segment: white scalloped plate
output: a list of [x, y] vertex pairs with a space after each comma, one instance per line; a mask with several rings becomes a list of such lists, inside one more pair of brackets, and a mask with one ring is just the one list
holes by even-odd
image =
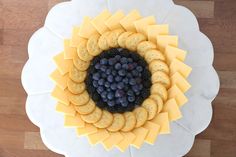
[[[164, 157], [179, 157], [185, 155], [191, 148], [193, 144], [195, 136], [204, 130], [210, 123], [212, 116], [212, 102], [219, 90], [219, 81], [218, 76], [212, 65], [214, 56], [213, 47], [210, 41], [199, 29], [198, 23], [194, 15], [187, 9], [181, 6], [175, 5], [172, 0], [121, 0], [117, 1], [107, 0], [72, 0], [74, 1], [61, 3], [52, 8], [48, 14], [44, 26], [34, 33], [29, 42], [28, 48], [29, 58], [22, 71], [22, 83], [28, 95], [26, 103], [26, 108], [27, 114], [32, 122], [40, 128], [41, 136], [43, 141], [47, 147], [53, 151], [64, 155], [70, 157], [84, 156], [89, 157], [143, 157], [147, 156]], [[179, 36], [180, 48], [187, 50], [188, 52], [186, 63], [192, 67], [193, 71], [188, 79], [192, 87], [186, 94], [189, 100], [187, 104], [182, 107], [183, 118], [175, 122], [171, 123], [171, 134], [165, 135], [160, 135], [154, 146], [144, 144], [140, 150], [130, 147], [127, 151], [122, 153], [115, 148], [108, 152], [99, 144], [95, 146], [91, 146], [86, 138], [82, 137], [78, 138], [74, 129], [65, 128], [63, 125], [63, 116], [55, 112], [55, 106], [56, 102], [50, 97], [50, 93], [54, 85], [47, 76], [56, 68], [51, 58], [63, 50], [63, 39], [71, 36], [72, 27], [76, 25], [80, 25], [83, 16], [94, 16], [106, 8], [113, 12], [120, 9], [127, 13], [133, 9], [138, 9], [143, 16], [154, 15], [158, 23], [165, 23], [169, 24], [171, 34], [175, 34]]]

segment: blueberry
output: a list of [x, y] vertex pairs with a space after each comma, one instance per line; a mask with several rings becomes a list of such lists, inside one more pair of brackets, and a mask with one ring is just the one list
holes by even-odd
[[136, 83], [139, 84], [143, 81], [142, 80], [139, 76], [138, 78], [135, 78]]
[[128, 70], [128, 64], [122, 64], [122, 68], [126, 70]]
[[134, 85], [136, 85], [136, 80], [133, 78], [132, 77], [129, 81], [129, 84], [133, 86]]
[[135, 100], [135, 96], [129, 96], [128, 99], [129, 102], [134, 102]]
[[104, 87], [103, 86], [99, 86], [97, 89], [97, 91], [99, 94], [103, 92], [104, 91]]
[[105, 83], [105, 87], [108, 88], [110, 87], [110, 83], [106, 81]]
[[126, 57], [122, 57], [120, 60], [120, 61], [122, 64], [126, 64], [128, 61]]
[[129, 83], [129, 79], [126, 77], [125, 78], [124, 77], [122, 81], [124, 84], [128, 84]]
[[106, 90], [105, 92], [104, 90], [101, 94], [101, 96], [103, 99], [106, 98], [107, 94]]
[[113, 69], [109, 68], [106, 70], [106, 74], [109, 75], [111, 74], [112, 70]]
[[114, 96], [113, 92], [109, 92], [107, 95], [107, 97], [110, 101], [111, 100], [115, 97]]
[[143, 89], [143, 85], [141, 84], [139, 84], [139, 90], [142, 90]]
[[115, 101], [109, 101], [107, 102], [108, 106], [112, 107], [115, 106]]
[[134, 67], [132, 63], [129, 63], [128, 66], [128, 70], [130, 70], [130, 71], [134, 69]]
[[134, 70], [131, 72], [133, 76], [137, 77], [139, 74], [140, 73], [136, 70]]
[[126, 77], [128, 78], [132, 78], [133, 77], [131, 73], [127, 73]]
[[121, 56], [120, 55], [116, 55], [115, 58], [118, 62], [121, 58]]
[[107, 76], [104, 72], [103, 74], [102, 72], [101, 77], [105, 79], [106, 77], [107, 79]]
[[123, 69], [122, 69], [118, 71], [118, 74], [121, 76], [125, 76], [126, 75], [126, 71]]
[[129, 86], [125, 85], [123, 89], [124, 91], [128, 91], [129, 90]]
[[117, 71], [116, 70], [112, 70], [112, 75], [115, 76], [117, 75]]
[[125, 85], [123, 82], [119, 82], [117, 85], [118, 90], [119, 89], [123, 89]]
[[114, 65], [115, 63], [115, 59], [113, 58], [109, 58], [108, 62], [110, 66], [111, 65]]
[[109, 62], [108, 61], [106, 58], [102, 58], [100, 61], [100, 64], [105, 65]]
[[102, 72], [106, 72], [107, 67], [104, 65], [102, 65], [100, 69], [101, 69]]
[[150, 95], [150, 91], [146, 89], [147, 90], [142, 91], [142, 97], [145, 99]]
[[140, 91], [136, 91], [135, 94], [136, 96], [140, 95]]
[[143, 71], [143, 67], [141, 66], [137, 66], [136, 69], [138, 72], [142, 72]]
[[96, 63], [95, 65], [95, 69], [98, 69], [96, 70], [100, 69], [101, 65], [102, 64]]
[[116, 63], [115, 66], [116, 71], [117, 70], [121, 69], [121, 64], [120, 63]]
[[133, 59], [131, 58], [129, 58], [127, 59], [129, 63], [132, 63], [133, 61]]
[[116, 83], [112, 83], [110, 87], [112, 90], [116, 90], [117, 88], [117, 84]]
[[98, 81], [94, 80], [93, 83], [93, 85], [96, 89], [98, 86]]
[[109, 92], [112, 90], [109, 88], [107, 88], [106, 91]]
[[116, 76], [115, 79], [116, 82], [120, 82], [122, 79], [122, 77], [118, 76]]
[[106, 98], [101, 99], [105, 102], [108, 102], [108, 99]]
[[128, 102], [125, 98], [125, 101], [122, 101], [121, 104], [123, 107], [127, 107], [128, 106]]
[[133, 64], [133, 65], [135, 69], [138, 65], [135, 61]]
[[119, 89], [120, 90], [116, 90], [115, 95], [115, 97], [119, 98], [120, 97], [124, 96], [124, 91]]
[[100, 76], [100, 74], [98, 73], [96, 73], [92, 76], [94, 80], [99, 80]]
[[127, 95], [129, 96], [133, 96], [134, 94], [135, 93], [131, 90], [128, 90]]
[[98, 83], [100, 86], [104, 85], [105, 81], [103, 78], [102, 78], [98, 80]]
[[135, 93], [139, 91], [139, 86], [138, 85], [134, 85], [133, 87], [132, 85], [132, 89]]
[[107, 78], [108, 81], [112, 83], [114, 79], [112, 75], [109, 75]]

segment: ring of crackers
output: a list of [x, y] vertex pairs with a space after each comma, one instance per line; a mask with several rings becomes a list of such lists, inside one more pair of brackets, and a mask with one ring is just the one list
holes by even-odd
[[[188, 101], [184, 94], [191, 86], [186, 79], [191, 71], [191, 67], [183, 63], [185, 58], [186, 52], [177, 47], [176, 36], [167, 35], [166, 29], [162, 30], [152, 16], [142, 18], [136, 10], [131, 11], [127, 16], [120, 17], [121, 11], [119, 11], [113, 15], [106, 10], [93, 19], [86, 18], [80, 27], [74, 27], [71, 39], [66, 39], [64, 45], [64, 51], [54, 57], [57, 68], [50, 76], [56, 85], [51, 95], [58, 101], [56, 110], [63, 113], [66, 120], [64, 125], [78, 128], [78, 135], [86, 135], [90, 141], [102, 142], [106, 149], [110, 149], [115, 146], [123, 152], [130, 145], [139, 148], [143, 142], [154, 144], [155, 139], [157, 135], [169, 133], [169, 122], [181, 118], [181, 113], [179, 108]], [[96, 106], [94, 101], [89, 96], [86, 90], [85, 84], [86, 72], [92, 59], [103, 51], [112, 48], [125, 48], [138, 54], [144, 58], [148, 64], [148, 67], [152, 75], [151, 78], [152, 83], [150, 95], [140, 106], [135, 108], [132, 112], [126, 112], [122, 114], [117, 113], [113, 114]], [[111, 141], [114, 135], [121, 139], [115, 142]], [[140, 131], [143, 137], [140, 140]]]

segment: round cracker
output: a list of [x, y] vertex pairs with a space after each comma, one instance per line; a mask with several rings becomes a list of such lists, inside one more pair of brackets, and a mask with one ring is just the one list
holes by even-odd
[[94, 111], [89, 114], [85, 115], [81, 115], [81, 117], [85, 122], [90, 123], [95, 123], [99, 121], [101, 119], [102, 115], [102, 110], [100, 108], [96, 107], [95, 107]]
[[86, 71], [88, 68], [90, 64], [90, 62], [84, 61], [80, 59], [76, 54], [73, 59], [73, 63], [76, 68], [81, 71]]
[[112, 132], [115, 132], [120, 130], [121, 129], [122, 129], [125, 124], [125, 119], [123, 115], [118, 113], [114, 113], [116, 114], [113, 114], [114, 119], [113, 120], [113, 124], [112, 122], [111, 126], [110, 126], [106, 129]]
[[105, 110], [103, 110], [101, 119], [95, 123], [93, 124], [98, 128], [106, 128], [110, 126], [112, 124], [113, 120], [113, 115], [109, 112]]
[[67, 86], [69, 91], [74, 94], [78, 94], [82, 93], [85, 89], [86, 87], [85, 83], [77, 83], [73, 81], [70, 79], [68, 79], [67, 82]]
[[96, 106], [92, 99], [90, 99], [89, 102], [84, 105], [81, 106], [75, 105], [75, 110], [80, 114], [88, 114], [95, 110]]
[[148, 120], [150, 120], [154, 118], [157, 112], [158, 108], [158, 107], [154, 100], [150, 98], [146, 98], [148, 99], [144, 100], [143, 104], [142, 102], [142, 107], [146, 109], [148, 113]]
[[108, 42], [108, 37], [110, 33], [110, 30], [109, 32], [105, 32], [105, 33], [101, 35], [98, 41], [98, 45], [100, 49], [104, 50], [108, 50], [110, 48]]
[[126, 112], [123, 114], [125, 118], [125, 124], [121, 130], [122, 131], [126, 132], [130, 131], [134, 129], [136, 124], [136, 118], [134, 113], [132, 112]]
[[119, 36], [118, 41], [118, 45], [123, 48], [127, 47], [126, 46], [126, 41], [129, 36], [135, 33], [133, 32], [124, 32]]
[[165, 73], [161, 71], [156, 71], [158, 72], [153, 73], [151, 77], [152, 83], [152, 84], [159, 83], [163, 84], [166, 88], [169, 88], [170, 86], [170, 80], [169, 76]]
[[149, 98], [153, 99], [156, 103], [158, 107], [157, 113], [160, 113], [162, 111], [163, 105], [163, 101], [161, 97], [157, 94], [153, 94], [149, 96], [151, 97]]
[[137, 121], [135, 127], [136, 128], [140, 127], [147, 121], [148, 117], [148, 113], [146, 109], [142, 107], [137, 107], [133, 112], [135, 115]]
[[153, 94], [157, 94], [161, 97], [164, 102], [166, 101], [168, 96], [167, 91], [164, 85], [163, 85], [159, 83], [156, 83], [152, 85], [151, 88], [151, 96]]
[[80, 59], [84, 61], [89, 61], [93, 59], [93, 56], [89, 54], [88, 50], [87, 49], [87, 41], [83, 41], [85, 42], [80, 42], [78, 45], [77, 49], [77, 53]]
[[88, 53], [93, 56], [95, 56], [99, 55], [102, 51], [98, 45], [98, 41], [100, 37], [100, 36], [99, 34], [95, 34], [93, 35], [88, 39], [87, 46]]
[[147, 51], [152, 49], [156, 49], [157, 46], [155, 46], [157, 45], [152, 42], [148, 41], [143, 41], [139, 43], [137, 47], [137, 53], [138, 51], [139, 55], [144, 56]]
[[149, 70], [153, 73], [155, 73], [157, 71], [162, 71], [168, 74], [169, 73], [169, 69], [168, 65], [164, 62], [160, 60], [153, 60], [149, 65]]
[[84, 81], [86, 77], [87, 73], [86, 71], [80, 71], [74, 66], [72, 66], [69, 72], [69, 75], [70, 79], [71, 79], [75, 82], [80, 83]]
[[139, 33], [135, 33], [131, 35], [127, 38], [126, 42], [125, 46], [126, 44], [126, 48], [132, 51], [136, 51], [137, 49], [138, 44], [143, 41], [147, 39], [146, 36], [142, 35], [144, 34]]
[[150, 63], [154, 60], [160, 60], [165, 61], [165, 58], [163, 54], [159, 51], [155, 49], [153, 49], [146, 51], [146, 52], [144, 56], [144, 57], [148, 64], [149, 63]]
[[108, 38], [108, 43], [110, 47], [115, 48], [115, 47], [119, 47], [118, 40], [119, 36], [125, 31], [122, 29], [117, 29], [112, 31], [111, 30], [110, 35], [109, 33], [107, 40]]
[[68, 96], [70, 102], [74, 104], [74, 105], [78, 105], [79, 106], [84, 105], [88, 102], [90, 98], [89, 97], [89, 93], [88, 95], [87, 91], [83, 91], [82, 93], [75, 95], [70, 93]]

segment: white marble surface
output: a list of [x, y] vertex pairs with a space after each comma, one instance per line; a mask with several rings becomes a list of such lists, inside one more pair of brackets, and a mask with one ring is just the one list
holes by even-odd
[[[80, 156], [93, 157], [143, 157], [147, 156], [164, 157], [179, 157], [184, 155], [191, 149], [195, 136], [201, 132], [209, 125], [212, 115], [212, 108], [211, 103], [217, 94], [219, 89], [219, 80], [217, 74], [212, 66], [214, 56], [213, 47], [210, 41], [204, 34], [199, 31], [199, 27], [195, 16], [187, 9], [181, 6], [174, 5], [173, 0], [121, 0], [117, 1], [111, 0], [74, 0], [70, 2], [61, 3], [52, 8], [47, 17], [44, 26], [34, 33], [29, 42], [28, 48], [29, 58], [22, 72], [22, 83], [28, 95], [26, 103], [26, 111], [31, 121], [36, 125], [40, 127], [41, 136], [43, 141], [48, 148], [67, 157], [76, 157]], [[194, 69], [188, 79], [192, 87], [186, 94], [189, 100], [187, 104], [181, 108], [183, 114], [183, 118], [175, 122], [171, 123], [171, 134], [159, 136], [157, 142], [152, 146], [145, 143], [140, 150], [130, 147], [126, 152], [122, 153], [115, 148], [108, 152], [99, 144], [95, 146], [90, 146], [86, 138], [82, 137], [76, 137], [75, 129], [63, 127], [63, 116], [55, 112], [55, 101], [50, 96], [50, 92], [54, 86], [48, 76], [55, 68], [52, 57], [63, 50], [63, 39], [70, 37], [72, 27], [81, 23], [83, 15], [94, 16], [106, 8], [113, 12], [122, 8], [126, 13], [133, 9], [137, 9], [141, 12], [143, 16], [154, 15], [158, 23], [166, 23], [170, 25], [170, 32], [179, 36], [180, 42], [180, 47], [188, 51], [188, 55], [185, 62]]]

